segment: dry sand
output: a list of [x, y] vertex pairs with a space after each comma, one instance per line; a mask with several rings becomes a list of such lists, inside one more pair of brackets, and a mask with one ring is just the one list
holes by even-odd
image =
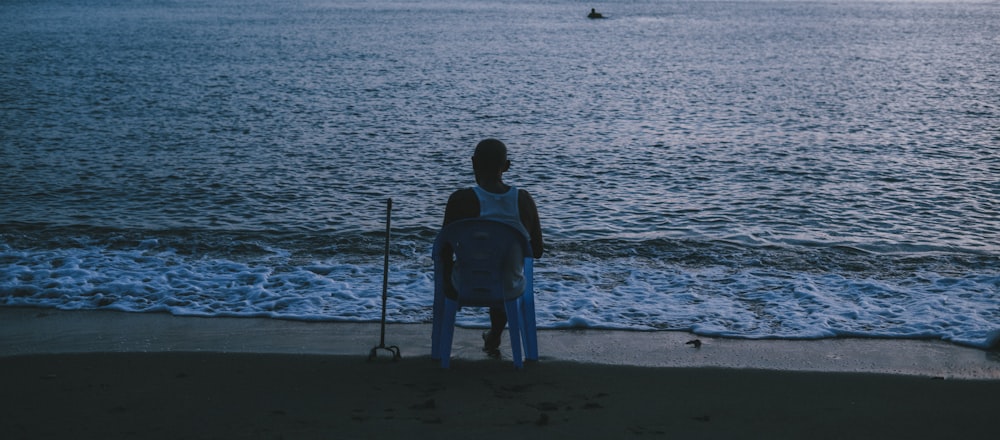
[[[700, 350], [684, 344], [692, 335], [674, 332], [545, 331], [539, 336], [543, 359], [515, 372], [508, 360], [490, 360], [478, 350], [477, 330], [459, 331], [451, 370], [441, 370], [429, 357], [428, 326], [390, 326], [385, 342], [402, 347], [403, 359], [394, 361], [387, 355], [368, 362], [368, 350], [379, 341], [378, 325], [305, 323], [259, 319], [183, 318], [161, 315], [0, 308], [0, 432], [5, 439], [68, 438], [347, 438], [621, 438], [992, 438], [998, 432], [993, 418], [1000, 408], [1000, 362], [994, 353], [929, 341], [740, 341], [707, 339]], [[624, 360], [602, 358], [607, 353], [638, 353]]]

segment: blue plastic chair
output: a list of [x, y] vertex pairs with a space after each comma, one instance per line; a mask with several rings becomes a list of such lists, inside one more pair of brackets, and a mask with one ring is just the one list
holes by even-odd
[[[500, 222], [477, 218], [471, 218], [454, 222], [442, 228], [433, 246], [433, 257], [435, 269], [435, 283], [432, 340], [432, 359], [440, 361], [442, 368], [449, 368], [450, 357], [457, 311], [462, 307], [505, 306], [515, 369], [523, 368], [523, 356], [530, 360], [538, 360], [537, 338], [533, 289], [533, 263], [530, 241], [512, 226]], [[503, 282], [504, 264], [513, 245], [519, 245], [524, 257], [525, 290], [519, 296], [505, 297]], [[458, 271], [461, 284], [457, 289], [457, 297], [451, 298], [445, 293], [444, 264], [442, 252], [445, 245], [449, 245], [458, 264], [453, 268]], [[526, 353], [522, 356], [522, 342]]]

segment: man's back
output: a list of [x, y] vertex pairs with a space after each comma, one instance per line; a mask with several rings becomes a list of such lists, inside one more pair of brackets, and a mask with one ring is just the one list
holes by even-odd
[[[534, 259], [542, 256], [544, 244], [536, 205], [528, 192], [522, 189], [517, 189], [517, 215], [523, 228], [527, 233], [530, 240]], [[449, 198], [445, 213], [444, 225], [466, 218], [480, 217], [482, 208], [480, 198], [475, 187], [455, 191]], [[487, 191], [481, 188], [480, 191]]]

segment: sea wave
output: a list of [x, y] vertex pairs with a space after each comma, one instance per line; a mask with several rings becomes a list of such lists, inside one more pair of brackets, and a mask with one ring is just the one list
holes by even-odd
[[[847, 336], [937, 338], [975, 346], [988, 346], [999, 321], [996, 292], [1000, 284], [1000, 257], [969, 252], [877, 253], [844, 246], [755, 246], [737, 242], [656, 239], [639, 241], [590, 240], [554, 243], [535, 268], [540, 328], [605, 328], [643, 330], [689, 330], [700, 334], [742, 338], [813, 338]], [[189, 316], [237, 316], [326, 321], [378, 321], [381, 315], [382, 249], [384, 235], [376, 232], [328, 238], [312, 235], [171, 231], [121, 231], [98, 228], [15, 228], [8, 225], [0, 236], [0, 305], [170, 313]], [[433, 264], [429, 254], [433, 230], [394, 237], [390, 254], [388, 321], [411, 323], [431, 320]], [[460, 325], [488, 326], [486, 315], [463, 311]]]

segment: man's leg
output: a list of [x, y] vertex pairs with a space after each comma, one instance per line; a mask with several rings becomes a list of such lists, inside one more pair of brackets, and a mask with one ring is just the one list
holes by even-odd
[[505, 309], [502, 307], [491, 307], [490, 311], [491, 329], [484, 334], [484, 349], [489, 350], [497, 350], [500, 344], [503, 331], [507, 323], [507, 317]]

